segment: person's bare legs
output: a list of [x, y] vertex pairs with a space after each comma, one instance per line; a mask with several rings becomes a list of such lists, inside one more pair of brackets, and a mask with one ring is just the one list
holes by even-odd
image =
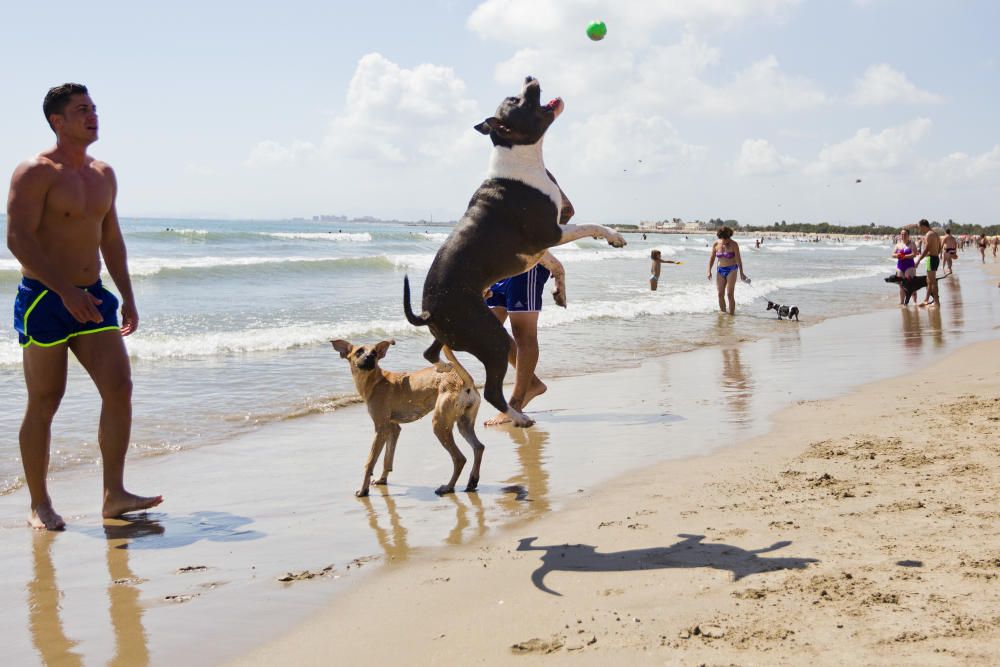
[[537, 334], [537, 327], [539, 312], [514, 312], [509, 314], [516, 349], [515, 378], [515, 384], [510, 401], [518, 410], [523, 411], [530, 401], [546, 391], [548, 387], [534, 374], [539, 356], [539, 350]]
[[79, 336], [71, 340], [70, 348], [93, 380], [101, 396], [102, 402], [98, 439], [102, 457], [104, 492], [102, 514], [105, 519], [157, 506], [162, 502], [162, 496], [143, 497], [128, 492], [123, 485], [124, 465], [130, 438], [132, 413], [131, 408], [132, 385], [129, 359], [121, 334], [117, 331], [106, 331]]
[[[548, 388], [534, 373], [538, 358], [537, 325], [539, 312], [516, 312], [510, 313], [503, 307], [495, 307], [491, 309], [500, 322], [505, 323], [510, 316], [513, 339], [510, 350], [509, 361], [516, 371], [514, 388], [508, 404], [520, 411], [534, 398], [544, 393]], [[483, 423], [489, 427], [510, 422], [510, 418], [505, 413], [499, 413]]]
[[727, 278], [717, 273], [716, 276], [719, 310], [722, 312], [727, 312], [725, 297], [727, 281]]
[[927, 288], [925, 294], [925, 298], [923, 302], [919, 304], [919, 307], [937, 306], [939, 302], [936, 277], [936, 271], [927, 270]]
[[55, 511], [48, 493], [46, 480], [49, 462], [51, 425], [65, 390], [68, 357], [66, 344], [47, 347], [31, 345], [23, 349], [23, 369], [28, 397], [26, 409], [19, 435], [20, 449], [27, 487], [29, 491], [31, 512], [27, 521], [34, 529], [61, 530], [65, 528], [65, 521]]
[[735, 288], [737, 280], [737, 276], [738, 268], [737, 270], [731, 271], [726, 278], [726, 290], [728, 298], [728, 312], [731, 316], [735, 314]]

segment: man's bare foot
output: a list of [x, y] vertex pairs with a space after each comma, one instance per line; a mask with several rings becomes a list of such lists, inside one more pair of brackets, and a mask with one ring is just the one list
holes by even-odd
[[502, 412], [498, 412], [495, 416], [485, 421], [484, 424], [486, 426], [496, 426], [512, 422], [511, 420], [506, 414]]
[[106, 495], [101, 515], [105, 518], [114, 518], [129, 513], [148, 509], [160, 505], [163, 500], [163, 496], [148, 497], [144, 497], [125, 492], [124, 494], [113, 496]]
[[28, 524], [33, 528], [37, 530], [41, 530], [60, 531], [65, 529], [65, 522], [60, 515], [58, 515], [50, 504], [45, 504], [34, 507], [28, 519]]
[[535, 377], [531, 385], [526, 392], [522, 403], [518, 404], [512, 400], [512, 402], [519, 410], [523, 410], [533, 399], [543, 394], [547, 391], [547, 386], [539, 379]]

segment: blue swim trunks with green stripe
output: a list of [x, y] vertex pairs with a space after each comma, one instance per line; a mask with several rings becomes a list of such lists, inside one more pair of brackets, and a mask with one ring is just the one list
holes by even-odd
[[72, 337], [108, 330], [119, 330], [117, 315], [119, 301], [111, 292], [104, 288], [100, 280], [83, 289], [102, 301], [97, 307], [103, 318], [101, 323], [90, 322], [80, 323], [66, 310], [59, 295], [37, 280], [24, 277], [19, 285], [14, 307], [14, 327], [19, 334], [20, 345], [25, 348], [32, 344], [47, 347], [67, 342]]

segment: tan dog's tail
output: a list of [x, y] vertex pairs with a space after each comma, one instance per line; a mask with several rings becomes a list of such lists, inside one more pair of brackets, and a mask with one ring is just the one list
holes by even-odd
[[471, 376], [458, 360], [451, 349], [447, 346], [443, 346], [442, 350], [446, 358], [447, 358], [461, 378], [466, 387], [476, 388], [473, 378]]

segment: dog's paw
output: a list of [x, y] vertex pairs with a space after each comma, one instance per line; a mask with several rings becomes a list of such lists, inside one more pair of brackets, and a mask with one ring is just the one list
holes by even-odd
[[435, 490], [435, 495], [441, 496], [454, 493], [454, 487], [452, 486], [442, 485]]
[[382, 477], [371, 482], [374, 485], [387, 485], [387, 479], [386, 477]]
[[366, 497], [369, 495], [368, 489], [361, 489], [355, 492], [355, 496], [359, 498]]
[[479, 477], [474, 477], [470, 476], [468, 483], [464, 490], [466, 492], [474, 492], [478, 489]]
[[529, 417], [523, 414], [518, 413], [517, 416], [513, 417], [511, 421], [513, 426], [523, 428], [532, 427], [535, 423], [535, 421]]
[[565, 308], [567, 307], [567, 300], [566, 295], [564, 290], [556, 288], [558, 289], [553, 290], [552, 295], [555, 303], [559, 306]]
[[627, 242], [625, 238], [620, 234], [616, 233], [607, 237], [608, 242], [612, 247], [619, 248], [626, 246]]

